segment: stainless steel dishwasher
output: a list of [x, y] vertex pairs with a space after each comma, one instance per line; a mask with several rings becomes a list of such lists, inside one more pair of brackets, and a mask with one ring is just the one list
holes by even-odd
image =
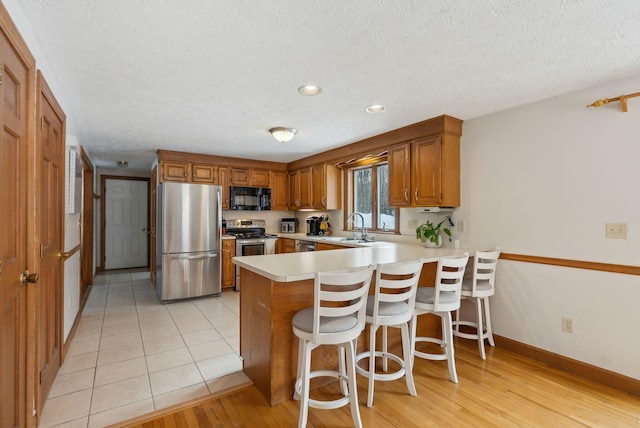
[[296, 252], [301, 252], [316, 251], [316, 242], [312, 241], [300, 240], [296, 240]]

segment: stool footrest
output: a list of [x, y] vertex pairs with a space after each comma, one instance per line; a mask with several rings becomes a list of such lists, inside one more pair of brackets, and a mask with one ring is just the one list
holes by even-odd
[[[345, 396], [335, 400], [329, 400], [323, 401], [309, 398], [309, 407], [320, 409], [334, 409], [342, 407], [350, 403], [349, 395]], [[320, 377], [334, 377], [341, 381], [347, 381], [348, 379], [346, 374], [333, 370], [318, 370], [310, 372], [309, 379]], [[298, 378], [295, 384], [294, 391], [297, 397], [301, 397], [302, 379]]]
[[[401, 366], [399, 370], [389, 373], [374, 373], [374, 380], [387, 381], [396, 380], [404, 376], [406, 371], [404, 361], [398, 356], [392, 353], [380, 351], [376, 351], [374, 357], [388, 358], [396, 362]], [[361, 360], [370, 358], [370, 352], [366, 351], [356, 355], [356, 372], [366, 377], [369, 377], [369, 371], [361, 367], [357, 363]]]
[[[421, 358], [431, 360], [447, 360], [448, 356], [446, 353], [441, 353], [437, 354], [424, 352], [414, 349], [414, 355]], [[445, 347], [446, 343], [442, 339], [426, 337], [416, 337], [415, 340], [416, 343], [421, 342], [425, 342], [437, 344], [441, 346], [441, 347]]]
[[[478, 333], [472, 333], [458, 331], [454, 328], [457, 326], [466, 326], [474, 328], [478, 332], [478, 325], [476, 322], [468, 321], [452, 321], [453, 331], [454, 336], [466, 339], [478, 339]], [[486, 329], [483, 325], [482, 331], [480, 334], [483, 339], [487, 339], [489, 337]]]

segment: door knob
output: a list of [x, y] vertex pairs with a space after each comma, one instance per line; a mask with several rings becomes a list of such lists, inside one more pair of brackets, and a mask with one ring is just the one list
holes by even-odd
[[20, 281], [23, 285], [28, 282], [31, 283], [37, 283], [39, 279], [39, 274], [37, 273], [30, 274], [28, 270], [25, 271], [20, 274]]
[[66, 259], [71, 255], [68, 252], [58, 251], [57, 255], [58, 259]]

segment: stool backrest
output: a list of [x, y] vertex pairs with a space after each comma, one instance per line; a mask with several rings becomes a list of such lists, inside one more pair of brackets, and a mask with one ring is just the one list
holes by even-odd
[[434, 310], [438, 312], [440, 309], [441, 292], [453, 292], [459, 302], [462, 284], [466, 265], [469, 257], [467, 252], [463, 257], [453, 258], [440, 258], [438, 262], [434, 294]]
[[381, 264], [376, 265], [376, 278], [374, 296], [374, 302], [372, 318], [374, 324], [378, 324], [378, 314], [380, 306], [380, 302], [405, 302], [409, 308], [413, 309], [415, 305], [416, 293], [419, 278], [423, 264], [423, 260], [420, 259], [412, 261]]
[[372, 277], [374, 266], [370, 265], [366, 267], [320, 272], [316, 272], [314, 276], [314, 304], [313, 343], [320, 343], [320, 318], [323, 317], [323, 322], [330, 318], [338, 318], [350, 316], [356, 317], [358, 332], [363, 331], [365, 324], [366, 300]]
[[498, 247], [492, 251], [476, 251], [475, 253], [473, 271], [473, 275], [471, 295], [475, 295], [478, 283], [486, 283], [494, 290], [496, 268], [498, 259], [500, 255], [500, 247]]

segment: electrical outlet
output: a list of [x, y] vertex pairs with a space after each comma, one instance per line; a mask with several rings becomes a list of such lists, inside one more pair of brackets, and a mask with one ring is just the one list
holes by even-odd
[[606, 239], [627, 239], [627, 223], [606, 223]]
[[562, 330], [566, 332], [573, 333], [574, 329], [574, 322], [573, 318], [567, 317], [562, 317]]
[[461, 220], [460, 219], [457, 223], [457, 228], [458, 232], [464, 232], [465, 230], [465, 222]]
[[413, 219], [408, 221], [408, 228], [411, 229], [416, 229], [418, 226], [418, 221], [417, 219]]

